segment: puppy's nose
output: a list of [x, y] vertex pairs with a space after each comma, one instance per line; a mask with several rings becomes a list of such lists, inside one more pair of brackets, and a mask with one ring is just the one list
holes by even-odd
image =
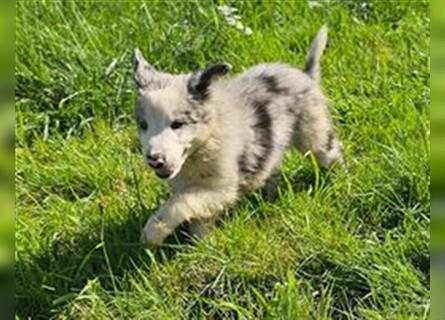
[[152, 167], [156, 169], [159, 169], [163, 167], [164, 165], [164, 160], [162, 156], [160, 154], [156, 153], [154, 154], [147, 154], [147, 158], [148, 164]]

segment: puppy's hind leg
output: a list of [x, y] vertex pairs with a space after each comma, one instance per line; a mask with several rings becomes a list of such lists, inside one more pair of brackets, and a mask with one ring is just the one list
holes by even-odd
[[281, 174], [279, 170], [280, 169], [274, 169], [274, 170], [269, 178], [267, 179], [265, 184], [261, 190], [263, 194], [266, 201], [271, 202], [275, 201], [277, 199], [278, 195], [278, 186], [281, 180]]
[[330, 128], [325, 132], [321, 135], [323, 140], [318, 143], [318, 148], [315, 149], [314, 152], [320, 165], [325, 168], [329, 168], [332, 164], [337, 163], [341, 165], [346, 170], [346, 165], [344, 157], [343, 147], [338, 137], [333, 128]]
[[343, 153], [343, 147], [338, 137], [324, 108], [319, 108], [317, 113], [310, 116], [297, 122], [298, 126], [295, 127], [294, 136], [294, 144], [299, 151], [303, 153], [311, 152], [315, 155], [320, 166], [326, 168], [335, 163], [339, 163], [342, 167], [346, 169], [346, 165]]

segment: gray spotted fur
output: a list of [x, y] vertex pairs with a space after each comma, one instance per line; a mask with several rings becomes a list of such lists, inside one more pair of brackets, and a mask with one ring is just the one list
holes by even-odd
[[[342, 146], [335, 132], [328, 110], [326, 100], [319, 86], [319, 61], [327, 41], [327, 29], [323, 26], [314, 40], [306, 63], [305, 72], [283, 64], [260, 64], [231, 79], [213, 80], [218, 76], [227, 74], [229, 66], [224, 64], [211, 65], [204, 70], [191, 74], [173, 75], [157, 71], [146, 62], [139, 50], [136, 51], [135, 75], [138, 97], [135, 114], [140, 129], [139, 134], [144, 156], [154, 152], [162, 154], [166, 162], [166, 169], [169, 174], [167, 179], [173, 190], [173, 195], [148, 221], [142, 236], [144, 243], [158, 245], [184, 221], [208, 221], [217, 216], [225, 206], [232, 204], [244, 193], [262, 187], [277, 169], [288, 147], [295, 147], [305, 154], [313, 152], [321, 165], [325, 167], [336, 161], [343, 165]], [[182, 121], [183, 125], [179, 130], [171, 126], [174, 121]], [[146, 122], [147, 129], [139, 124]]]

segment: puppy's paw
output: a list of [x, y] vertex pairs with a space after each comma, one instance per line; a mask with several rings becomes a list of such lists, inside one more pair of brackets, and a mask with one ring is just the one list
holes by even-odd
[[142, 233], [141, 237], [141, 241], [144, 245], [149, 246], [157, 246], [161, 245], [165, 238], [172, 232], [163, 222], [158, 220], [155, 218], [151, 218], [147, 223]]

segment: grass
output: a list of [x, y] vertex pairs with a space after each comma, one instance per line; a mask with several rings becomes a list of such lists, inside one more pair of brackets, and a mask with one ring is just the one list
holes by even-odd
[[[227, 25], [211, 2], [82, 2], [23, 1], [17, 2], [16, 31], [16, 194], [17, 218], [16, 245], [16, 318], [21, 319], [261, 319], [429, 319], [429, 277], [430, 202], [429, 187], [429, 23], [428, 2], [365, 1], [295, 2], [234, 2], [243, 23], [254, 31], [250, 37]], [[348, 175], [340, 170], [319, 171], [314, 163], [291, 151], [283, 165], [279, 199], [267, 203], [258, 192], [247, 197], [221, 217], [218, 228], [197, 244], [184, 241], [179, 232], [162, 249], [144, 250], [138, 243], [140, 231], [148, 217], [167, 196], [169, 190], [142, 164], [132, 117], [134, 98], [132, 75], [132, 53], [137, 46], [156, 67], [172, 72], [191, 70], [210, 61], [228, 61], [237, 72], [263, 61], [280, 61], [302, 67], [312, 37], [324, 21], [330, 26], [329, 47], [322, 59], [323, 83], [350, 167]]]

